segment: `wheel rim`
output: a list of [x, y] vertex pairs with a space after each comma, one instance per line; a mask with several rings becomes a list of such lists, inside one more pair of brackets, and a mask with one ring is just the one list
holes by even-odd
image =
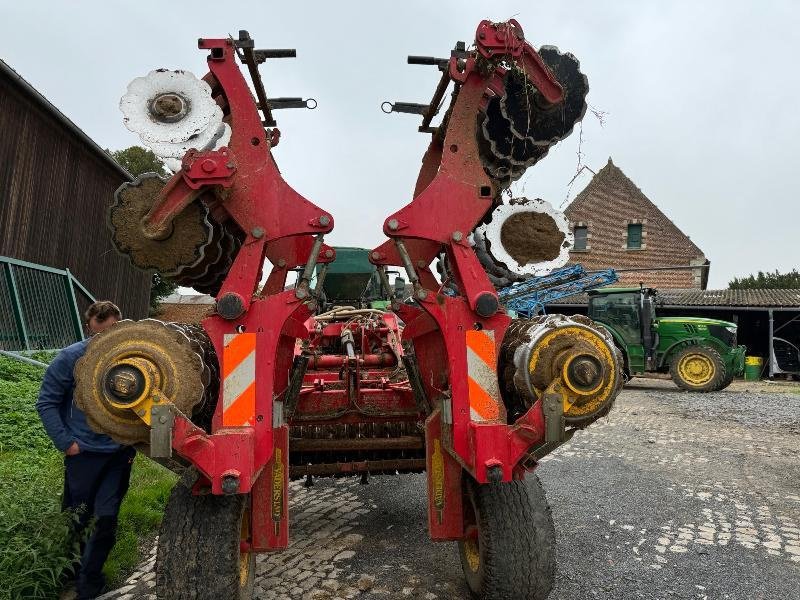
[[713, 361], [708, 357], [700, 353], [690, 353], [681, 359], [678, 366], [680, 374], [683, 380], [693, 385], [702, 385], [712, 380], [716, 370]]
[[240, 534], [239, 578], [240, 588], [245, 589], [248, 585], [250, 574], [250, 545], [249, 541], [250, 529], [250, 511], [246, 508], [243, 513]]
[[463, 550], [465, 559], [468, 567], [473, 573], [478, 573], [480, 566], [480, 551], [477, 530], [467, 531], [467, 536], [463, 541]]

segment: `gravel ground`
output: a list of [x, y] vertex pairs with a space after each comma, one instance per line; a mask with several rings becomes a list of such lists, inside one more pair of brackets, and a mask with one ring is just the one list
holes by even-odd
[[[545, 459], [538, 472], [551, 504], [558, 538], [558, 576], [550, 600], [597, 598], [619, 599], [658, 598], [800, 600], [800, 386], [736, 383], [724, 392], [702, 395], [679, 392], [669, 381], [635, 380], [623, 391], [612, 413]], [[434, 544], [426, 537], [425, 476], [376, 477], [363, 487], [356, 479], [320, 480], [310, 489], [292, 483], [292, 544], [286, 552], [258, 557], [256, 598], [389, 598], [458, 599], [467, 597], [454, 543]], [[152, 558], [120, 589], [103, 598], [116, 600], [152, 597]]]

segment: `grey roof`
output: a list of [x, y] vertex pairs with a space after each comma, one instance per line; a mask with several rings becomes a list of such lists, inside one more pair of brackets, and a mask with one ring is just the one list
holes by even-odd
[[[795, 308], [800, 311], [800, 289], [739, 289], [711, 290], [689, 289], [664, 289], [659, 291], [656, 297], [659, 305], [681, 307], [723, 307], [744, 308], [748, 307], [779, 308]], [[583, 293], [560, 299], [551, 306], [584, 306], [588, 304], [588, 294]]]

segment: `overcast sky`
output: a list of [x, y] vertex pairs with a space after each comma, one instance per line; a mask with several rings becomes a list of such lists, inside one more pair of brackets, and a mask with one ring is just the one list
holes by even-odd
[[[248, 28], [258, 47], [297, 47], [298, 58], [270, 61], [261, 70], [269, 95], [314, 97], [319, 108], [278, 112], [282, 139], [274, 154], [286, 180], [302, 194], [335, 215], [336, 227], [326, 243], [372, 247], [380, 242], [383, 218], [409, 201], [428, 136], [416, 132], [418, 117], [381, 113], [382, 100], [427, 102], [439, 77], [435, 68], [405, 65], [407, 54], [445, 56], [456, 40], [472, 41], [479, 20], [518, 18], [533, 45], [553, 44], [576, 55], [590, 81], [589, 105], [607, 113], [603, 127], [589, 112], [583, 121], [583, 163], [598, 171], [610, 157], [711, 259], [710, 288], [725, 287], [732, 277], [760, 270], [789, 270], [799, 265], [800, 235], [796, 191], [800, 121], [800, 79], [798, 75], [800, 2], [671, 1], [425, 2], [154, 2], [13, 2], [2, 0], [0, 31], [2, 57], [100, 145], [114, 150], [135, 144], [139, 139], [123, 127], [117, 104], [129, 81], [157, 67], [188, 69], [200, 77], [205, 71], [204, 53], [196, 49], [197, 37], [223, 37]], [[524, 176], [516, 191], [560, 205], [584, 188], [591, 174], [579, 178], [570, 190], [568, 185], [577, 168], [578, 129]]]

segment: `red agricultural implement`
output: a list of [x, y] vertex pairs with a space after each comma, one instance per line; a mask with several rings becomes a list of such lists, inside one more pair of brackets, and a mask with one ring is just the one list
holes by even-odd
[[[479, 598], [545, 598], [551, 587], [555, 564], [553, 523], [539, 481], [531, 474], [539, 459], [609, 410], [622, 382], [619, 359], [609, 334], [585, 318], [554, 316], [512, 320], [499, 303], [494, 282], [522, 280], [534, 264], [558, 261], [570, 239], [542, 202], [503, 201], [502, 191], [547, 153], [583, 116], [588, 85], [574, 57], [547, 46], [534, 51], [516, 20], [505, 23], [480, 22], [473, 47], [458, 43], [448, 58], [409, 57], [409, 63], [435, 65], [442, 75], [429, 104], [384, 103], [384, 111], [421, 114], [420, 131], [432, 135], [411, 202], [384, 220], [385, 243], [369, 252], [362, 268], [338, 269], [344, 259], [322, 241], [334, 226], [333, 217], [297, 193], [281, 176], [272, 153], [280, 138], [273, 111], [313, 104], [298, 98], [268, 98], [257, 68], [262, 61], [294, 55], [294, 50], [258, 50], [246, 31], [237, 38], [201, 39], [198, 46], [207, 52], [208, 73], [200, 81], [184, 71], [155, 71], [132, 82], [121, 103], [126, 125], [177, 171], [168, 181], [149, 174], [119, 188], [109, 218], [114, 244], [134, 263], [216, 297], [215, 311], [198, 326], [149, 320], [124, 321], [93, 339], [77, 368], [77, 399], [93, 427], [184, 473], [167, 506], [157, 557], [157, 591], [160, 598], [250, 597], [256, 552], [284, 549], [289, 541], [288, 486], [289, 478], [426, 472], [429, 525], [432, 540], [457, 540], [469, 589]], [[388, 268], [405, 269], [411, 296], [402, 302], [390, 285]], [[452, 93], [438, 125], [432, 124], [452, 83]], [[256, 99], [237, 62], [247, 66]], [[297, 272], [297, 284], [287, 289], [287, 274]], [[258, 285], [266, 264], [272, 266], [264, 285]]]

